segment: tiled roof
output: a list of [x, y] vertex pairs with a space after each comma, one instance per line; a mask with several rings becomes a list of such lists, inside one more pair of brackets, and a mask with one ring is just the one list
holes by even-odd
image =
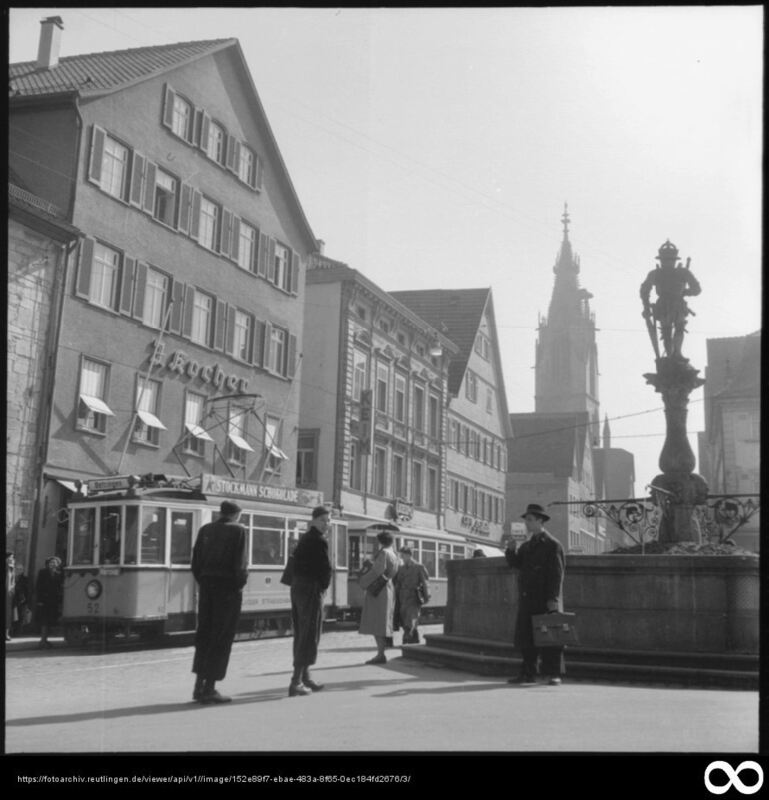
[[585, 433], [589, 422], [588, 412], [560, 413], [534, 413], [510, 414], [512, 437], [508, 442], [508, 468], [510, 472], [537, 473], [549, 473], [562, 478], [573, 474], [575, 462], [580, 468], [584, 452]]
[[37, 69], [35, 61], [18, 63], [9, 65], [9, 93], [11, 97], [45, 95], [76, 91], [85, 95], [109, 92], [181, 65], [214, 51], [236, 43], [236, 38], [189, 42], [63, 57], [56, 66], [49, 69]]
[[451, 394], [458, 395], [481, 320], [490, 292], [490, 288], [476, 289], [426, 290], [400, 291], [390, 292], [390, 295], [406, 306], [457, 345], [459, 349], [459, 356], [451, 360], [449, 367], [449, 390]]

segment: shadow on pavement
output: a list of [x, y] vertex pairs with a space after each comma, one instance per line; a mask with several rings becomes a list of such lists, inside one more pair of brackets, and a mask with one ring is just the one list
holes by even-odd
[[6, 727], [16, 727], [37, 725], [58, 724], [99, 719], [106, 719], [184, 711], [196, 710], [204, 707], [190, 699], [189, 701], [166, 704], [156, 704], [149, 706], [143, 706], [83, 712], [58, 715], [50, 715], [6, 720]]

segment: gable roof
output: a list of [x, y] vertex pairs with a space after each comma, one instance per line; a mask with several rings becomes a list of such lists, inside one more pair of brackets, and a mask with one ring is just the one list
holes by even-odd
[[122, 90], [221, 51], [233, 49], [237, 62], [252, 93], [256, 110], [266, 130], [266, 144], [277, 167], [276, 173], [281, 180], [294, 207], [309, 250], [314, 253], [318, 245], [300, 202], [244, 57], [239, 41], [235, 38], [188, 42], [64, 57], [52, 68], [38, 69], [35, 62], [23, 62], [9, 65], [9, 99], [12, 104], [36, 99], [49, 101], [67, 95], [91, 100]]
[[449, 367], [449, 392], [453, 395], [458, 395], [475, 341], [478, 329], [491, 291], [490, 287], [477, 289], [423, 290], [394, 291], [389, 294], [409, 308], [416, 314], [456, 344], [459, 349], [459, 355], [451, 360]]
[[510, 414], [512, 436], [508, 441], [508, 472], [549, 473], [561, 478], [573, 475], [575, 464], [580, 475], [590, 419], [587, 411], [568, 413], [545, 413], [539, 412]]
[[216, 40], [188, 42], [62, 57], [54, 68], [38, 69], [35, 61], [18, 63], [9, 65], [9, 92], [11, 97], [46, 95], [77, 91], [84, 97], [96, 96], [116, 91], [232, 45], [238, 41], [233, 38]]

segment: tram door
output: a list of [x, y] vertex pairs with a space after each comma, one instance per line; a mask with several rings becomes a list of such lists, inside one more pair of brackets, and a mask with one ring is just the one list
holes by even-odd
[[345, 609], [349, 607], [348, 594], [348, 536], [347, 527], [345, 523], [332, 520], [329, 535], [329, 546], [332, 569], [332, 579], [329, 599], [333, 609]]

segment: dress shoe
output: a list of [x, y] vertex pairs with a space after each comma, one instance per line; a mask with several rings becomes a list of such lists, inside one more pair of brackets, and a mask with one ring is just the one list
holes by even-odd
[[309, 678], [303, 678], [303, 685], [311, 690], [311, 691], [316, 692], [320, 691], [324, 688], [324, 684], [319, 684]]
[[199, 702], [203, 704], [221, 704], [231, 702], [232, 698], [230, 697], [221, 695], [216, 689], [212, 691], [202, 693], [200, 697]]
[[289, 697], [304, 696], [312, 694], [312, 690], [302, 683], [294, 684], [296, 683], [291, 683], [289, 687], [288, 694]]
[[552, 686], [558, 686], [562, 684], [562, 679], [559, 677], [551, 677], [549, 681], [549, 685]]
[[386, 656], [382, 655], [378, 655], [373, 658], [367, 661], [366, 660], [366, 664], [370, 664], [374, 665], [379, 664], [383, 664], [387, 662]]

